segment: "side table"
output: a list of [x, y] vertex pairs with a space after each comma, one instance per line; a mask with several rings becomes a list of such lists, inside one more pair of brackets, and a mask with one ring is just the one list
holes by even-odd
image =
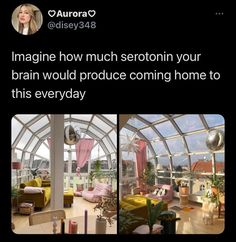
[[188, 196], [189, 198], [189, 195], [180, 195], [180, 204], [181, 206], [185, 206], [188, 205], [189, 200]]

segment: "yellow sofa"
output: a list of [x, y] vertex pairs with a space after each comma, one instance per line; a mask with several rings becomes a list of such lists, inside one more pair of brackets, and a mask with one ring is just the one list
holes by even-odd
[[[134, 215], [142, 218], [146, 220], [148, 215], [148, 212], [146, 203], [147, 199], [151, 200], [152, 204], [156, 205], [156, 204], [160, 202], [160, 200], [148, 198], [145, 197], [140, 195], [125, 195], [127, 196], [123, 197], [119, 204], [119, 206], [120, 208], [128, 211]], [[131, 224], [128, 229], [127, 233], [132, 233], [133, 230], [140, 225], [144, 223], [143, 221], [138, 221], [138, 222]], [[163, 211], [168, 210], [168, 204], [164, 202], [162, 209]]]
[[[51, 196], [51, 192], [50, 181], [45, 181], [43, 180], [39, 177], [38, 177], [34, 179], [20, 184], [20, 195], [18, 199], [19, 204], [20, 203], [28, 201], [34, 202], [35, 207], [38, 208], [42, 209], [43, 208], [47, 205], [50, 200]], [[43, 188], [42, 193], [24, 193], [24, 189], [26, 186], [35, 187], [41, 187]]]

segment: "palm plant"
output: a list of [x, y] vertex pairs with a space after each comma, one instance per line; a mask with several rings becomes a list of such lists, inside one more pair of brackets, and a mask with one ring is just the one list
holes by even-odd
[[155, 205], [152, 204], [150, 199], [147, 199], [147, 204], [148, 216], [147, 221], [149, 228], [149, 233], [152, 234], [154, 224], [155, 224], [157, 220], [160, 215], [161, 211], [162, 211], [163, 201], [161, 201]]

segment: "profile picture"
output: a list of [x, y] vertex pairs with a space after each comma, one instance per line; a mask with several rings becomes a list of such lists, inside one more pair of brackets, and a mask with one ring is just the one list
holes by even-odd
[[15, 30], [19, 33], [23, 35], [31, 35], [35, 33], [39, 30], [42, 25], [43, 19], [42, 14], [38, 7], [32, 4], [26, 3], [19, 6], [13, 11], [12, 16], [12, 24]]

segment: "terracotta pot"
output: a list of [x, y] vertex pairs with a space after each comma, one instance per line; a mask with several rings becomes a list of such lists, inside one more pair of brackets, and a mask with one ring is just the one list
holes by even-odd
[[96, 221], [96, 234], [106, 234], [106, 219], [102, 218], [101, 219], [97, 218]]
[[217, 195], [219, 192], [218, 187], [214, 186], [211, 186], [211, 192], [215, 195]]

